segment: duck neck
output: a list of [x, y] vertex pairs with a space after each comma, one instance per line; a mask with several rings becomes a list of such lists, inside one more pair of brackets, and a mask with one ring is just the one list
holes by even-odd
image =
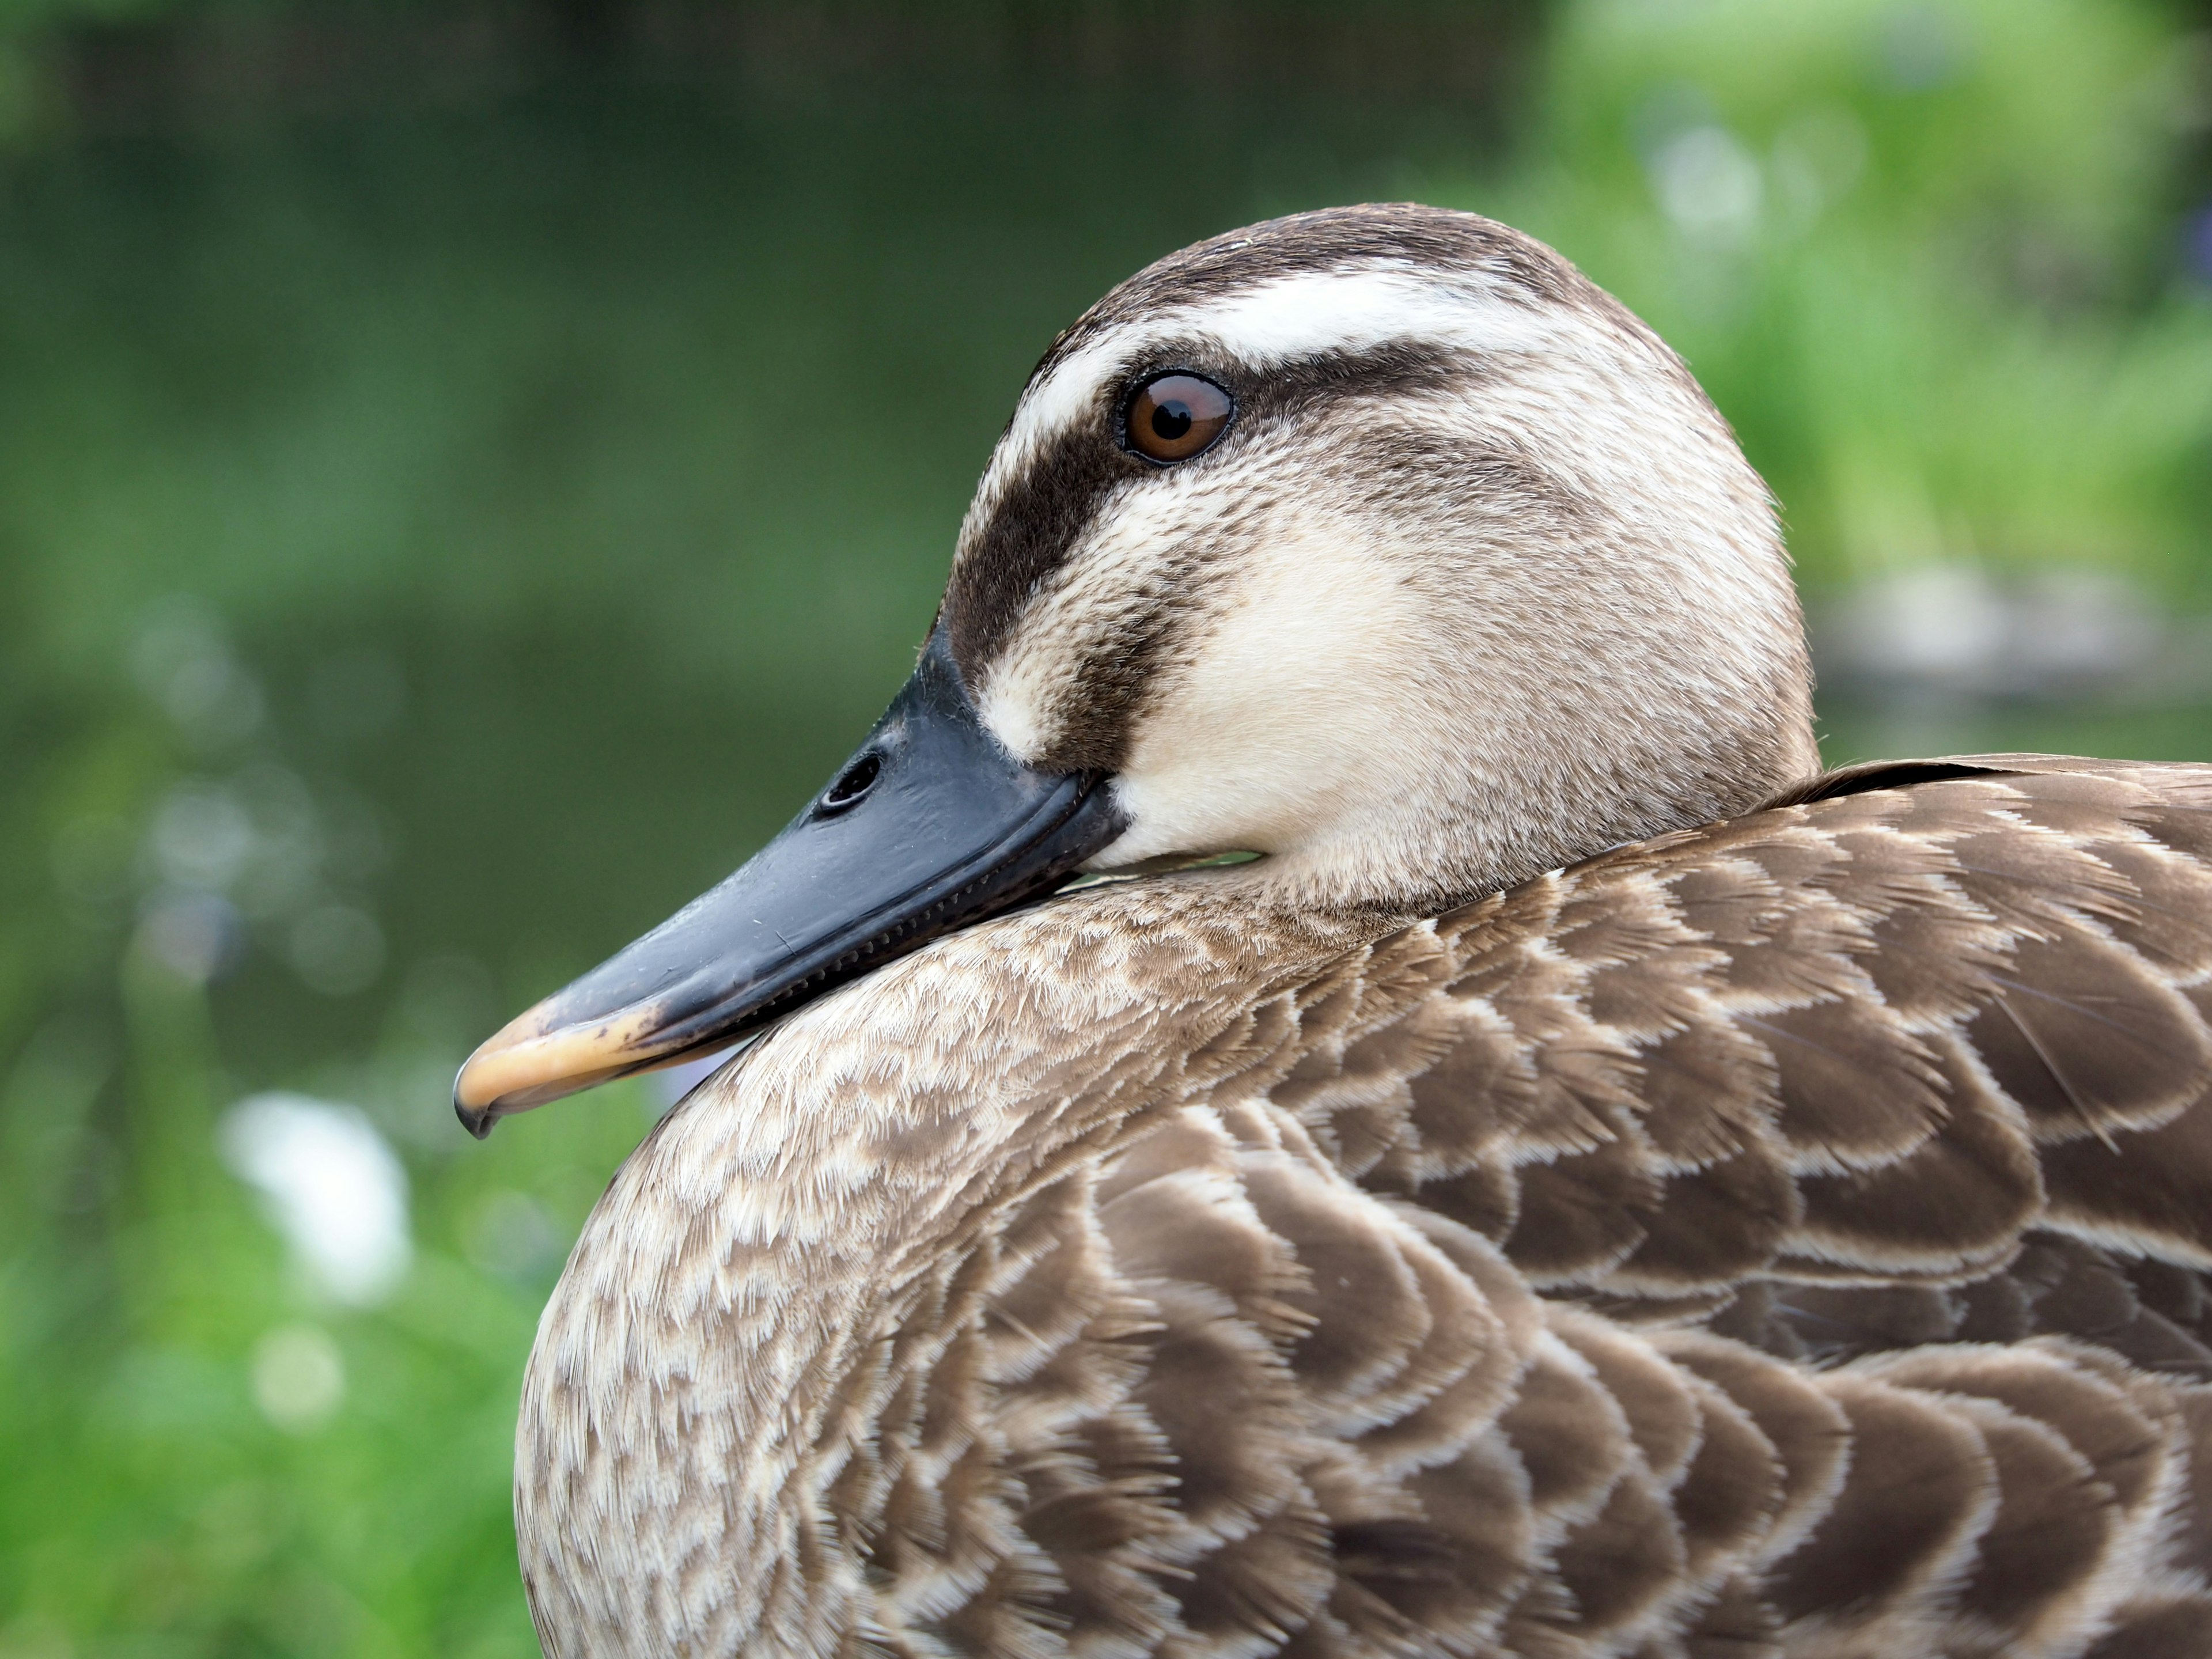
[[[1307, 917], [1267, 903], [1250, 877], [1227, 869], [1117, 884], [1067, 896], [952, 936], [801, 1011], [686, 1099], [628, 1162], [592, 1215], [546, 1310], [526, 1379], [518, 1439], [517, 1527], [541, 1629], [622, 1630], [617, 1650], [819, 1651], [805, 1632], [866, 1626], [879, 1595], [854, 1543], [906, 1483], [927, 1497], [950, 1467], [935, 1467], [921, 1395], [940, 1386], [946, 1351], [975, 1321], [1011, 1249], [1007, 1220], [1141, 1121], [1160, 1091], [1114, 1086], [1113, 1066], [1141, 1058], [1148, 1078], [1218, 1036], [1273, 976], [1291, 982], [1382, 927], [1347, 915]], [[916, 1425], [910, 1438], [869, 1431], [904, 1413]]]

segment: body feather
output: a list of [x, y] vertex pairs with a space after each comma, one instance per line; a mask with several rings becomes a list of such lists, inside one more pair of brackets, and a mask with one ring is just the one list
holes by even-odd
[[2212, 769], [2001, 757], [1831, 775], [1740, 817], [1627, 847], [1433, 917], [1282, 908], [1237, 868], [1079, 890], [951, 937], [798, 1012], [690, 1097], [634, 1156], [593, 1215], [546, 1316], [525, 1389], [517, 1503], [526, 1578], [548, 1654], [1324, 1656], [2185, 1656], [2212, 1644]]

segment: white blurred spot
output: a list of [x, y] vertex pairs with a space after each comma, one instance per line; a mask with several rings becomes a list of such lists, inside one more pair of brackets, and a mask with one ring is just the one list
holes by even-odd
[[1814, 644], [1824, 683], [1872, 696], [2002, 697], [2076, 696], [2147, 684], [2159, 673], [2168, 631], [2141, 591], [2110, 573], [2083, 569], [2048, 569], [1998, 582], [1976, 566], [1927, 565], [1868, 583], [1819, 617]]
[[280, 1328], [266, 1334], [256, 1346], [251, 1363], [251, 1385], [255, 1402], [273, 1425], [292, 1434], [310, 1432], [327, 1420], [343, 1401], [345, 1382], [343, 1358], [331, 1335], [316, 1325], [301, 1323]]
[[405, 1171], [387, 1144], [358, 1109], [293, 1093], [272, 1092], [253, 1096], [230, 1108], [219, 1127], [221, 1150], [230, 1169], [259, 1194], [270, 1218], [317, 1285], [340, 1300], [362, 1305], [378, 1302], [397, 1285], [411, 1261]]
[[1683, 233], [1703, 240], [1739, 241], [1747, 238], [1758, 224], [1764, 186], [1759, 163], [1733, 135], [1717, 124], [1692, 127], [1668, 138], [1654, 151], [1650, 162], [1654, 189], [1662, 210]]
[[234, 961], [242, 937], [236, 909], [220, 894], [193, 891], [173, 891], [156, 896], [143, 914], [134, 939], [137, 948], [179, 977], [194, 984], [205, 984]]
[[326, 995], [339, 996], [357, 993], [374, 982], [383, 969], [386, 951], [382, 932], [368, 913], [348, 904], [327, 904], [311, 910], [293, 924], [289, 935], [289, 955], [294, 968], [310, 988]]
[[216, 890], [227, 888], [237, 877], [255, 849], [254, 827], [244, 807], [226, 790], [210, 782], [195, 780], [179, 784], [165, 795], [155, 814], [149, 838], [150, 851], [161, 878], [177, 886]]
[[141, 633], [132, 649], [132, 667], [141, 684], [189, 738], [208, 747], [234, 742], [253, 732], [266, 713], [261, 687], [233, 656], [218, 614], [201, 601], [179, 598], [163, 606]]
[[1819, 106], [1792, 118], [1775, 137], [1771, 172], [1784, 214], [1796, 227], [1803, 228], [1849, 193], [1864, 172], [1869, 148], [1866, 128], [1851, 112], [1837, 105]]
[[324, 857], [324, 835], [320, 817], [308, 787], [295, 774], [275, 763], [262, 763], [243, 769], [233, 781], [232, 790], [252, 824], [254, 843], [252, 857], [233, 893], [246, 914], [264, 920], [297, 910], [314, 896]]
[[1978, 678], [2003, 648], [2010, 626], [2006, 607], [1984, 574], [1968, 566], [1934, 566], [1913, 570], [1864, 586], [1838, 619], [1838, 644], [1845, 649], [1854, 669], [1873, 678], [1945, 683]]

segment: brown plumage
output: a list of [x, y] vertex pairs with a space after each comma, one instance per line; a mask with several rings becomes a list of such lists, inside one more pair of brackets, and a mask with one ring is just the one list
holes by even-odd
[[[1332, 1659], [2002, 1656], [2179, 1659], [2212, 1646], [2212, 769], [2006, 756], [1854, 769], [1781, 787], [1802, 721], [1785, 696], [1765, 717], [1765, 775], [1675, 786], [1643, 839], [1428, 915], [1413, 839], [1378, 831], [1377, 890], [1332, 894], [1294, 840], [1265, 860], [1090, 886], [956, 933], [787, 1016], [659, 1126], [593, 1213], [539, 1332], [519, 1429], [517, 1516], [531, 1600], [547, 1652]], [[1627, 806], [1595, 801], [1576, 835], [1600, 847]], [[1740, 792], [1735, 816], [1701, 822], [1707, 787]]]
[[[994, 1653], [2194, 1653], [2212, 1650], [2212, 769], [1997, 757], [1937, 782], [1845, 775], [1844, 793], [1666, 837], [1357, 944], [1221, 902], [1227, 871], [1077, 893], [885, 969], [894, 1010], [960, 984], [967, 1010], [913, 1066], [944, 1088], [997, 1006], [1085, 984], [1081, 1018], [1032, 1054], [1004, 1122], [967, 1121], [959, 1093], [851, 1148], [869, 1167], [782, 1248], [730, 1218], [753, 1169], [697, 1101], [642, 1150], [586, 1234], [533, 1364], [520, 1504], [548, 1651], [593, 1651], [577, 1634], [677, 1615], [683, 1587], [750, 1564], [762, 1602], [696, 1631], [696, 1651], [739, 1650], [755, 1620], [798, 1650]], [[730, 1505], [730, 1427], [686, 1408], [701, 1374], [788, 1343], [772, 1383], [786, 1481], [756, 1515]], [[623, 1481], [637, 1523], [690, 1549], [636, 1606], [579, 1595]], [[630, 1229], [657, 1206], [686, 1214], [687, 1234], [637, 1306]], [[635, 1421], [630, 1462], [562, 1443], [557, 1424]], [[628, 1345], [618, 1400], [565, 1367], [595, 1341]], [[784, 1028], [750, 1058], [757, 1068], [825, 1033]], [[834, 1339], [810, 1295], [866, 1311]]]

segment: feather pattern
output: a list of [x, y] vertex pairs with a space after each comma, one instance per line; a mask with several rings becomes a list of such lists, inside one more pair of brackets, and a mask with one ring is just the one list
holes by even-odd
[[2212, 1652], [2212, 769], [1999, 757], [1832, 775], [1738, 817], [1629, 846], [1432, 918], [1280, 908], [1237, 869], [1078, 890], [945, 939], [800, 1011], [691, 1096], [640, 1149], [594, 1212], [544, 1320], [519, 1427], [517, 1510], [526, 1581], [548, 1654], [801, 1654], [1182, 1659], [1996, 1655], [2138, 1659]]

